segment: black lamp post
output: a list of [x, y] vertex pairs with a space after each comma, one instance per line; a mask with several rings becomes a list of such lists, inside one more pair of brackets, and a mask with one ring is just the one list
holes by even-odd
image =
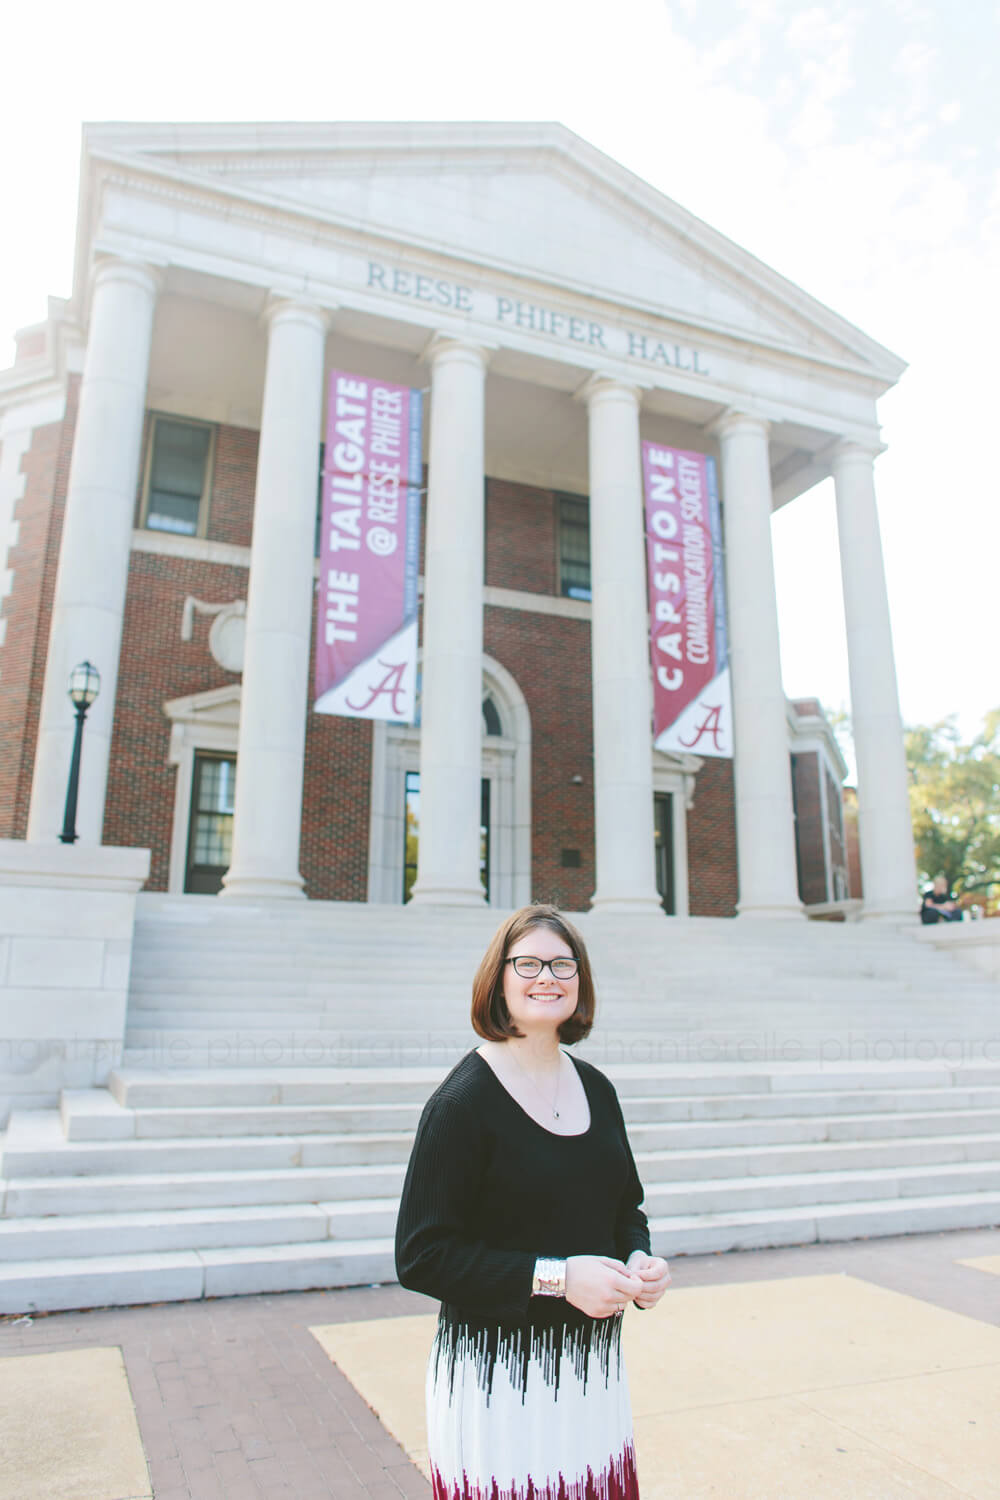
[[59, 837], [63, 843], [73, 844], [78, 836], [75, 828], [83, 730], [85, 717], [89, 708], [97, 698], [100, 688], [100, 676], [96, 668], [87, 660], [73, 669], [70, 677], [68, 692], [76, 712], [75, 733], [65, 807], [63, 829]]

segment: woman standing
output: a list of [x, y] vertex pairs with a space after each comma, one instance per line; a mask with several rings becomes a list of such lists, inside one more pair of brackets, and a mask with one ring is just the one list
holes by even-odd
[[658, 1302], [671, 1278], [665, 1261], [651, 1256], [643, 1196], [614, 1088], [601, 1072], [561, 1050], [590, 1032], [596, 998], [582, 937], [555, 908], [531, 905], [503, 922], [480, 964], [473, 986], [472, 1022], [484, 1043], [462, 1059], [428, 1101], [420, 1120], [402, 1196], [396, 1238], [397, 1273], [401, 1284], [440, 1299], [442, 1307], [427, 1374], [428, 1445], [436, 1500], [638, 1500], [630, 1402], [620, 1346], [622, 1313], [628, 1301], [647, 1309]]

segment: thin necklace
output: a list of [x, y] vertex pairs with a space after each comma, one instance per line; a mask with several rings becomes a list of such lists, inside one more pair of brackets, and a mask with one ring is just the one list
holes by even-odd
[[511, 1055], [518, 1069], [551, 1111], [553, 1118], [559, 1120], [560, 1112], [556, 1106], [561, 1079], [562, 1067], [561, 1069], [562, 1054], [560, 1049], [555, 1091], [550, 1102], [546, 1097], [538, 1084], [527, 1070], [520, 1063], [515, 1052], [511, 1051]]

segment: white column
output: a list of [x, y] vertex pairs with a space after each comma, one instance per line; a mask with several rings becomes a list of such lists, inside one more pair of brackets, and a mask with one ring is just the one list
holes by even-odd
[[101, 843], [132, 530], [135, 510], [153, 319], [159, 279], [157, 270], [145, 264], [109, 259], [99, 264], [94, 275], [90, 321], [55, 588], [28, 823], [28, 840], [39, 842], [55, 841], [61, 827], [76, 719], [66, 692], [70, 670], [84, 658], [101, 672], [101, 691], [87, 718], [82, 750], [77, 827], [81, 845]]
[[591, 637], [595, 800], [596, 885], [591, 905], [597, 910], [662, 913], [655, 881], [651, 699], [639, 420], [640, 390], [611, 378], [595, 377], [584, 389], [589, 415], [590, 540], [592, 595]]
[[734, 765], [739, 883], [739, 914], [769, 917], [799, 916], [802, 910], [798, 891], [787, 706], [782, 684], [770, 521], [772, 504], [767, 422], [745, 414], [729, 411], [714, 427], [720, 443], [723, 484], [727, 591], [734, 725]]
[[918, 903], [917, 882], [905, 755], [873, 472], [874, 451], [856, 443], [846, 441], [838, 446], [833, 459], [851, 691], [853, 732], [857, 763], [859, 836], [863, 883], [863, 915], [868, 918], [913, 918]]
[[431, 412], [423, 622], [418, 875], [412, 893], [413, 902], [479, 906], [485, 899], [479, 873], [482, 741], [481, 721], [484, 557], [484, 425], [486, 349], [456, 340], [441, 337], [431, 346]]
[[223, 880], [222, 896], [248, 899], [303, 896], [299, 859], [312, 604], [314, 592], [314, 548], [324, 357], [327, 314], [316, 306], [274, 297], [268, 307], [269, 334], [255, 498], [238, 749], [232, 863]]

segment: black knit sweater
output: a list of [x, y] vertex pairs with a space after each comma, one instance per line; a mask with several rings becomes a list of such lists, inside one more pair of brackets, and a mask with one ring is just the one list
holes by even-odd
[[538, 1256], [606, 1255], [625, 1260], [636, 1249], [649, 1250], [647, 1219], [640, 1206], [643, 1195], [614, 1087], [600, 1071], [580, 1059], [572, 1059], [585, 1089], [591, 1115], [589, 1130], [574, 1136], [558, 1136], [537, 1123], [515, 1101], [477, 1051], [467, 1053], [430, 1098], [421, 1117], [404, 1186], [396, 1233], [396, 1271], [401, 1284], [439, 1299], [456, 1315], [519, 1324], [543, 1311], [568, 1308], [558, 1299], [530, 1298], [534, 1263]]

